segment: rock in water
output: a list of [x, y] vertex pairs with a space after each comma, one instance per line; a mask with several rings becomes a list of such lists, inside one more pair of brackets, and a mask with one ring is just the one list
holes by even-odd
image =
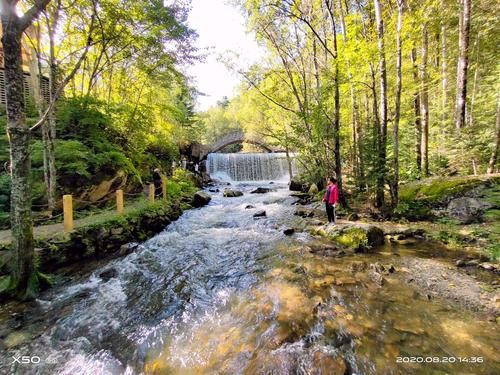
[[247, 209], [252, 209], [256, 207], [252, 205], [248, 205], [244, 208]]
[[252, 194], [261, 194], [268, 193], [276, 190], [273, 189], [261, 187], [258, 187], [258, 188], [250, 192]]
[[202, 207], [206, 205], [210, 202], [211, 198], [211, 197], [208, 193], [201, 191], [197, 191], [199, 192], [196, 192], [193, 198], [192, 205], [197, 208], [200, 207]]
[[235, 190], [227, 189], [225, 189], [223, 195], [225, 197], [238, 197], [243, 195], [243, 192]]
[[108, 281], [112, 278], [116, 278], [118, 275], [118, 271], [114, 268], [109, 268], [109, 269], [102, 271], [99, 275], [100, 278], [104, 281]]
[[128, 243], [121, 246], [119, 252], [120, 256], [128, 255], [129, 254], [139, 248], [139, 244], [135, 242], [130, 242], [132, 243]]
[[371, 247], [383, 245], [385, 240], [384, 232], [379, 228], [375, 226], [371, 226], [366, 230], [368, 245]]
[[283, 233], [286, 235], [291, 235], [295, 233], [295, 229], [293, 228], [289, 228], [285, 229]]
[[258, 211], [252, 216], [255, 217], [265, 217], [266, 215], [266, 211], [262, 210]]

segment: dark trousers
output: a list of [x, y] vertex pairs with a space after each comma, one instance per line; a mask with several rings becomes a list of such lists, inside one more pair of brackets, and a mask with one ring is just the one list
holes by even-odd
[[163, 198], [163, 189], [161, 184], [156, 184], [156, 183], [154, 184], [155, 188], [155, 198]]
[[335, 223], [335, 207], [332, 205], [326, 204], [326, 211], [328, 218], [328, 222], [333, 223]]

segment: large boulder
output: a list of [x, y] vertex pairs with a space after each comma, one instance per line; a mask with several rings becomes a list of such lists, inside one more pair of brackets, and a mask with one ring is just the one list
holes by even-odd
[[291, 179], [291, 180], [289, 184], [289, 190], [294, 191], [299, 191], [304, 193], [308, 192], [312, 184], [311, 183], [306, 181], [306, 180], [296, 176]]
[[210, 202], [211, 198], [211, 197], [208, 193], [201, 191], [197, 191], [193, 197], [192, 203], [193, 207], [202, 207], [206, 205]]
[[291, 179], [289, 186], [289, 190], [294, 191], [302, 191], [303, 189], [303, 182], [298, 179], [295, 177]]
[[225, 191], [224, 189], [223, 196], [226, 197], [238, 197], [243, 195], [243, 192], [235, 190], [227, 189]]
[[93, 186], [81, 194], [73, 203], [75, 207], [82, 207], [90, 205], [93, 203], [102, 201], [103, 203], [107, 201], [105, 199], [113, 196], [118, 189], [122, 189], [126, 186], [127, 182], [128, 176], [125, 172], [120, 170], [116, 174], [113, 178], [101, 181], [97, 186]]
[[383, 230], [375, 226], [366, 225], [347, 224], [349, 225], [333, 226], [324, 226], [316, 228], [311, 228], [311, 233], [325, 237], [329, 239], [342, 248], [350, 249], [355, 252], [365, 252], [371, 249], [384, 244], [385, 239]]
[[460, 223], [465, 224], [481, 221], [481, 218], [483, 211], [491, 207], [491, 205], [476, 198], [468, 197], [460, 197], [450, 201], [447, 207], [447, 215], [451, 218], [458, 220]]

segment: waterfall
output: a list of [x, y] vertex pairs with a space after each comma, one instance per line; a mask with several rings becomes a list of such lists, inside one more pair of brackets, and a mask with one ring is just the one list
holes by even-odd
[[270, 181], [289, 180], [289, 173], [286, 155], [285, 153], [212, 153], [208, 155], [207, 164], [207, 168], [208, 172], [213, 178], [221, 180], [246, 181]]

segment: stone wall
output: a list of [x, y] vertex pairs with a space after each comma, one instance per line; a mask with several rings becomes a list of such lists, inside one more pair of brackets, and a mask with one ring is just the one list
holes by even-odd
[[[41, 240], [36, 240], [36, 254], [40, 272], [53, 272], [62, 267], [76, 264], [80, 262], [123, 256], [136, 249], [131, 243], [144, 241], [163, 230], [173, 221], [177, 220], [182, 215], [183, 210], [194, 206], [199, 207], [206, 204], [210, 201], [210, 196], [199, 200], [200, 193], [185, 196], [181, 201], [167, 203], [160, 201], [135, 212], [123, 216], [119, 216], [104, 222], [79, 228], [61, 238], [53, 238]], [[0, 276], [8, 273], [5, 265], [9, 257], [8, 245], [0, 245]]]

